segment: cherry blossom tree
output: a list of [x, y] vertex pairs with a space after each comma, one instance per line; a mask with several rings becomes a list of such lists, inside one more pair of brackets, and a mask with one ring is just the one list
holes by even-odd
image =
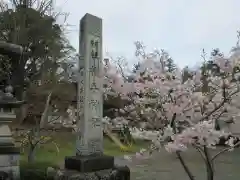
[[[229, 118], [237, 121], [239, 108], [238, 102], [240, 94], [239, 79], [240, 47], [233, 48], [229, 57], [215, 56], [212, 60], [215, 69], [214, 73], [207, 71], [203, 74], [199, 71], [194, 74], [184, 81], [181, 70], [177, 68], [170, 72], [166, 70], [166, 53], [163, 51], [155, 51], [151, 53], [146, 53], [144, 46], [138, 42], [136, 44], [136, 56], [142, 59], [140, 66], [136, 71], [131, 82], [125, 80], [121, 75], [117, 68], [108, 61], [105, 62], [104, 71], [104, 82], [105, 86], [104, 91], [105, 95], [119, 96], [123, 99], [128, 100], [129, 103], [123, 108], [115, 119], [108, 120], [107, 123], [124, 123], [130, 126], [140, 128], [140, 124], [145, 122], [145, 126], [141, 126], [144, 136], [148, 136], [147, 126], [156, 132], [151, 138], [153, 143], [150, 149], [150, 151], [156, 150], [157, 151], [164, 147], [168, 152], [175, 153], [187, 174], [190, 180], [194, 180], [195, 178], [190, 171], [180, 153], [185, 151], [190, 147], [196, 148], [201, 155], [207, 168], [207, 180], [213, 180], [214, 174], [213, 162], [221, 154], [236, 147], [240, 143], [234, 144], [235, 140], [232, 136], [225, 144], [230, 146], [211, 157], [208, 150], [215, 148], [220, 138], [229, 136], [231, 132], [224, 131], [224, 129], [216, 129], [217, 122]], [[207, 91], [202, 91], [203, 85], [207, 86]], [[141, 151], [142, 155], [150, 152], [148, 151]]]

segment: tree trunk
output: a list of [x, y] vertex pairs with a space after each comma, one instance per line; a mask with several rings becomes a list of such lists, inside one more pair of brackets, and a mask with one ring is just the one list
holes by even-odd
[[35, 160], [36, 147], [31, 147], [29, 148], [28, 157], [28, 163], [33, 163]]
[[50, 104], [52, 93], [53, 92], [50, 92], [47, 97], [47, 98], [44, 110], [41, 117], [40, 124], [40, 128], [44, 128], [48, 122], [48, 118], [50, 109]]

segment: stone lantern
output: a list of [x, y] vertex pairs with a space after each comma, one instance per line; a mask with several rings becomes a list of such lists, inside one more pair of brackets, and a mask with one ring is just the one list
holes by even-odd
[[0, 172], [3, 172], [8, 173], [8, 177], [14, 179], [19, 179], [20, 174], [19, 173], [19, 164], [20, 152], [20, 148], [15, 146], [11, 131], [9, 127], [9, 124], [16, 119], [15, 109], [20, 107], [23, 103], [22, 101], [17, 101], [17, 100], [12, 94], [13, 89], [11, 86], [7, 86], [4, 91], [0, 91]]
[[[16, 180], [20, 180], [19, 164], [20, 152], [20, 148], [16, 147], [13, 139], [11, 131], [9, 127], [9, 124], [16, 119], [15, 109], [20, 107], [23, 103], [23, 101], [18, 101], [13, 95], [13, 89], [10, 85], [0, 90], [0, 179], [9, 180], [7, 179]], [[0, 41], [0, 54], [9, 57], [11, 61], [17, 61], [25, 55], [26, 58], [28, 53], [25, 53], [22, 47], [18, 45]]]

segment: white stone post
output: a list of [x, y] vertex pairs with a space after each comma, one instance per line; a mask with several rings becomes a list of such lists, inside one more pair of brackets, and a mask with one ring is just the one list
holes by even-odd
[[81, 19], [80, 26], [80, 41], [79, 50], [80, 54], [79, 65], [78, 93], [78, 132], [76, 146], [76, 155], [86, 155], [97, 154], [99, 155], [103, 153], [103, 134], [102, 119], [103, 105], [102, 94], [103, 80], [99, 77], [99, 73], [102, 67], [102, 19], [89, 14], [87, 14]]

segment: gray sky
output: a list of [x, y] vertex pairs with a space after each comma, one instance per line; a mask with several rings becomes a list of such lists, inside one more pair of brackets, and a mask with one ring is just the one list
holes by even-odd
[[179, 66], [189, 65], [192, 66], [201, 61], [201, 49], [204, 48], [208, 53], [213, 48], [218, 48], [228, 55], [230, 48], [236, 44], [236, 31], [240, 29], [240, 18], [238, 14], [240, 6], [240, 0], [57, 0], [57, 8], [70, 13], [67, 22], [72, 25], [70, 34], [69, 35], [70, 41], [75, 48], [78, 49], [78, 38], [79, 20], [83, 17], [85, 13], [90, 13], [103, 19], [103, 40], [104, 45], [103, 50], [115, 56], [120, 55], [127, 57], [130, 64], [134, 64], [134, 41], [142, 41], [147, 46], [149, 50], [156, 48], [167, 50]]

